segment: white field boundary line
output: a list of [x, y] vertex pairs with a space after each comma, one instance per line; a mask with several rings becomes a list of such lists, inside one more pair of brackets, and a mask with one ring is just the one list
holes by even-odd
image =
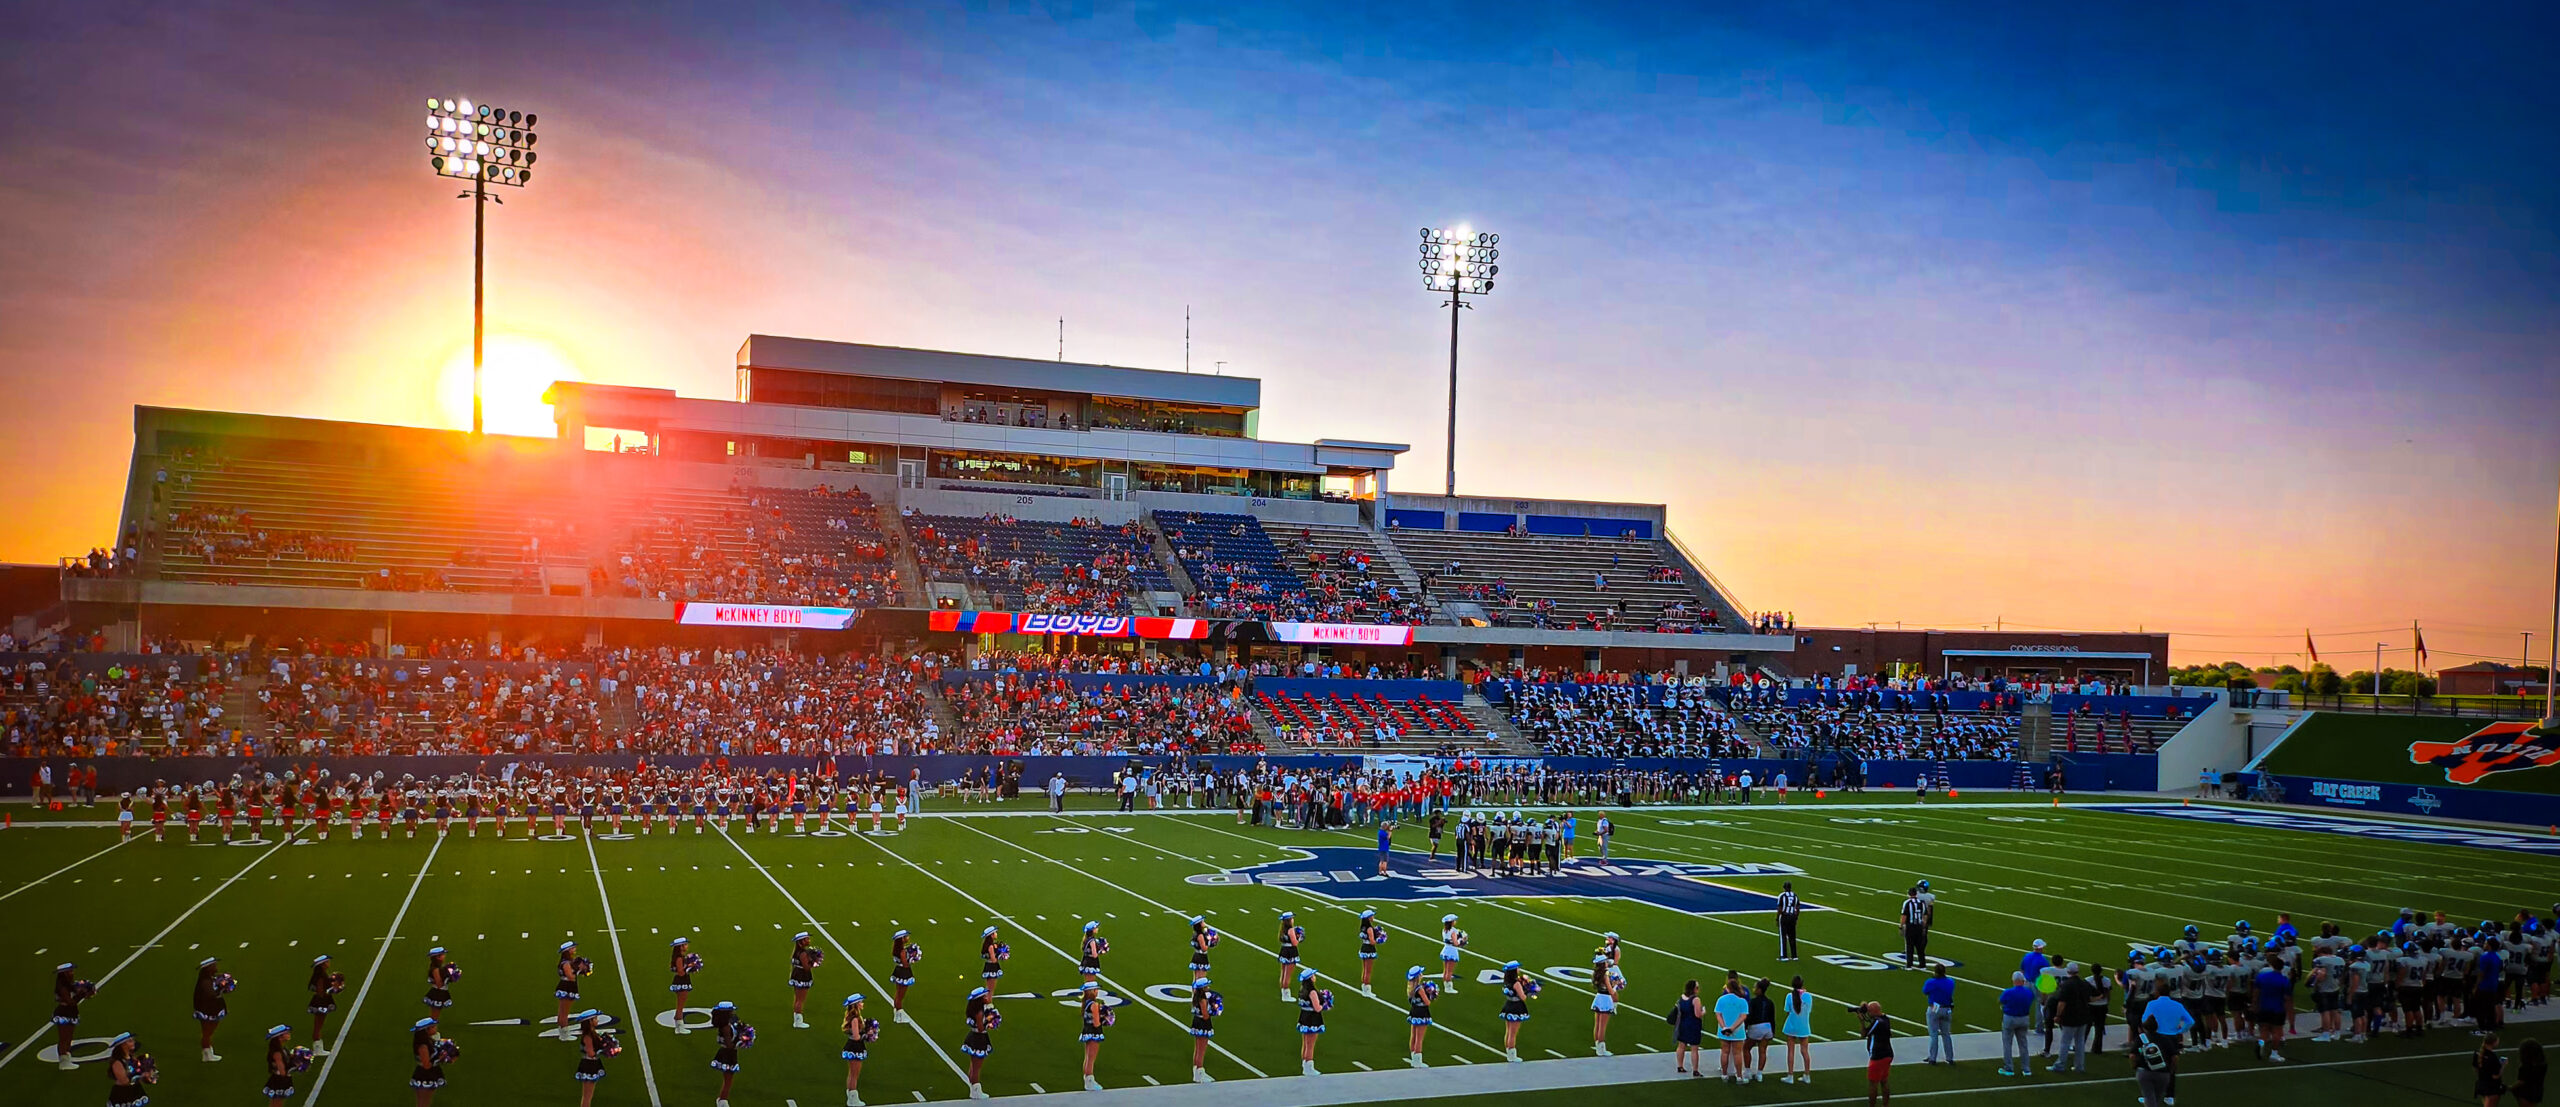
[[582, 834], [581, 838], [590, 859], [590, 869], [595, 878], [606, 930], [615, 960], [616, 974], [620, 981], [630, 1015], [631, 1036], [637, 1046], [643, 1069], [644, 1084], [652, 1107], [661, 1107], [661, 1100], [646, 1042], [644, 1026], [652, 1017], [640, 1009], [631, 983], [630, 966], [624, 955], [619, 939], [620, 930], [614, 918], [600, 863], [594, 850], [592, 834]]
[[[983, 835], [983, 838], [990, 838], [1012, 848], [1018, 848], [1031, 856], [1035, 856], [1052, 865], [1081, 876], [1094, 884], [1103, 884], [1103, 887], [1113, 887], [1123, 894], [1147, 905], [1155, 905], [1155, 910], [1179, 917], [1189, 914], [1178, 907], [1173, 907], [1160, 899], [1156, 899], [1140, 892], [1135, 892], [1124, 884], [1120, 884], [1088, 872], [1078, 869], [1067, 861], [1062, 861], [1054, 856], [1049, 856], [1041, 851], [1035, 851], [1022, 843], [1017, 843], [1009, 838], [997, 838], [984, 830], [979, 830], [971, 825], [963, 825], [963, 829], [976, 835]], [[1451, 1038], [1456, 1038], [1487, 1053], [1492, 1053], [1492, 1056], [1503, 1056], [1503, 1051], [1473, 1038], [1449, 1027], [1445, 1022], [1434, 1022], [1430, 1030], [1438, 1030]], [[1250, 938], [1224, 938], [1224, 930], [1221, 930], [1221, 940], [1234, 940], [1237, 946], [1243, 946], [1256, 953], [1260, 953], [1268, 958], [1276, 958], [1281, 955], [1268, 946], [1261, 946]], [[1318, 969], [1316, 973], [1316, 979], [1325, 979], [1341, 985], [1341, 989], [1344, 989], [1344, 994], [1349, 994], [1349, 990], [1355, 985], [1350, 981]], [[1402, 1013], [1405, 1007], [1401, 1007], [1387, 997], [1380, 997], [1380, 994], [1372, 994], [1372, 997], [1363, 997], [1371, 1000], [1381, 1007], [1388, 1007], [1388, 1010], [1397, 1010]], [[1300, 969], [1314, 969], [1306, 964], [1300, 964]], [[1183, 853], [1172, 853], [1172, 851], [1164, 851], [1175, 856], [1183, 856]], [[1162, 848], [1162, 846], [1153, 846], [1151, 842], [1147, 848]], [[1185, 858], [1185, 861], [1196, 861], [1196, 858]], [[1132, 846], [1137, 846], [1137, 843], [1132, 843]]]
[[[1536, 898], [1532, 897], [1471, 896], [1455, 898], [1474, 905], [1495, 908], [1536, 921], [1598, 937], [1601, 932], [1543, 917], [1500, 902], [1504, 898]], [[1726, 966], [1716, 964], [1682, 954], [1632, 941], [1621, 937], [1621, 944], [1662, 956], [1719, 971], [1735, 971]], [[1384, 924], [1391, 928], [1421, 938], [1427, 942], [1437, 942], [1437, 937], [1426, 933], [1391, 924]], [[1316, 899], [1320, 902], [1329, 902], [1326, 897], [1293, 885], [1278, 885], [1292, 891], [1300, 892]], [[1277, 846], [1231, 832], [1220, 830], [1229, 836], [1275, 848], [1288, 849], [1295, 848], [1282, 845]], [[1469, 954], [1482, 957], [1499, 965], [1503, 961], [1471, 948], [1462, 949], [1462, 954]], [[1647, 1011], [1622, 1003], [1620, 1009], [1659, 1018], [1659, 1013]], [[1555, 981], [1559, 986], [1586, 994], [1591, 994], [1589, 990], [1578, 987], [1568, 982]], [[1892, 1016], [1897, 1020], [1925, 1028], [1924, 1024], [1899, 1016]], [[1215, 864], [1198, 858], [1185, 858], [1216, 868]], [[1337, 903], [1332, 905], [1346, 911], [1350, 909]], [[1820, 994], [1808, 991], [1817, 999], [1824, 999]]]
[[[876, 841], [857, 832], [853, 836], [878, 849], [986, 911], [991, 916], [1007, 917], [987, 903]], [[1128, 998], [1130, 1003], [1150, 1011], [1174, 1025], [1189, 1037], [1189, 1024], [1153, 1003], [1146, 1002], [1145, 993], [1125, 988], [1105, 974], [1096, 973], [1097, 980]], [[1032, 928], [1022, 927], [1021, 932], [1073, 965], [1081, 966], [1081, 958], [1053, 944]], [[1269, 1075], [1233, 1053], [1224, 1045], [1211, 1039], [1211, 1048], [1259, 1078]]]
[[337, 1047], [326, 1054], [309, 1090], [305, 1103], [317, 1102], [338, 1057], [342, 1054], [373, 983], [386, 960], [389, 951], [399, 934], [400, 927], [424, 879], [430, 872], [445, 836], [440, 832], [431, 844], [429, 851], [393, 918], [346, 1014], [337, 1027]]
[[[2316, 865], [2330, 872], [2355, 873], [2360, 871], [2337, 863], [2335, 853], [2315, 849], [2316, 842], [2305, 835], [2321, 835], [2323, 831], [2202, 821], [2180, 822], [2100, 810], [2097, 815], [2122, 814], [2142, 820], [2132, 824], [2108, 823], [2109, 827], [2129, 825], [2151, 830], [2163, 830], [2220, 827], [2243, 828], [2257, 832], [2247, 836], [2203, 834], [2171, 838], [2140, 834], [2115, 835], [2102, 839], [2079, 835], [2065, 835], [2077, 841], [2049, 843], [2077, 849], [2100, 849], [2116, 843], [2152, 846], [2212, 857], [2217, 852], [2192, 848], [2201, 843], [2230, 846], [2247, 855], [2280, 857], [2287, 865]], [[2441, 853], [2427, 854], [2422, 851], [2441, 850], [2459, 843], [2428, 843], [2359, 836], [2328, 835], [2370, 844], [2387, 843], [2411, 847], [2414, 852], [2405, 851], [2382, 858], [2395, 864], [2394, 878], [2509, 891], [2514, 885], [2438, 871], [2407, 871], [2412, 860], [2431, 866], [2447, 860]], [[2479, 892], [2430, 892], [2361, 879], [2336, 881], [2349, 888], [2436, 899], [2469, 896], [2482, 905], [2493, 901]], [[2384, 907], [2389, 914], [2399, 909], [2382, 902], [2324, 893], [2310, 893], [2320, 898], [2372, 907]], [[2252, 872], [2265, 871], [2206, 860], [2200, 863]], [[2540, 855], [2503, 851], [2520, 858]]]
[[[823, 938], [859, 973], [874, 995], [886, 998], [890, 993], [846, 946], [834, 938], [831, 932], [749, 852], [723, 829], [722, 835], [758, 873], [766, 878], [791, 906]], [[966, 1070], [922, 1027], [921, 1020], [910, 1020], [907, 1024], [966, 1086], [968, 1080]]]
[[[101, 990], [119, 974], [160, 942], [208, 902], [291, 843], [295, 831], [288, 833], [274, 845], [265, 848], [237, 873], [223, 881], [179, 915], [122, 961], [95, 982]], [[41, 1040], [50, 1038], [51, 1022], [45, 1023], [0, 1058], [0, 1067], [4, 1067], [21, 1053]]]
[[64, 874], [133, 841], [133, 837], [120, 837], [118, 841], [111, 845], [72, 862], [48, 874], [30, 881], [0, 896], [0, 901], [4, 901]]

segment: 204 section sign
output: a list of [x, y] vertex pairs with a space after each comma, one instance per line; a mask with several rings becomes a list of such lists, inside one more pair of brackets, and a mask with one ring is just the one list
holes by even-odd
[[[1212, 886], [1266, 885], [1296, 887], [1337, 900], [1405, 902], [1461, 898], [1541, 898], [1570, 897], [1641, 902], [1691, 914], [1765, 913], [1775, 911], [1776, 896], [1713, 882], [1710, 878], [1801, 875], [1801, 868], [1781, 863], [1708, 863], [1630, 858], [1580, 858], [1563, 863], [1556, 875], [1487, 876], [1450, 867], [1425, 855], [1400, 851], [1390, 854], [1387, 875], [1378, 875], [1376, 850], [1353, 847], [1299, 847], [1297, 858], [1190, 876], [1189, 884]], [[1805, 911], [1826, 910], [1808, 902]]]

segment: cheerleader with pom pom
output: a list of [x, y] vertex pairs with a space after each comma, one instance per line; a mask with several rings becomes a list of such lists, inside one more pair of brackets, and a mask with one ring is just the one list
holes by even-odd
[[592, 962], [579, 955], [577, 944], [573, 941], [561, 943], [558, 949], [557, 974], [554, 994], [557, 1001], [556, 1022], [560, 1038], [565, 1041], [576, 1041], [569, 1028], [572, 1020], [571, 1009], [580, 999], [581, 979], [592, 972]]
[[1444, 994], [1454, 994], [1457, 971], [1468, 939], [1467, 933], [1458, 927], [1458, 915], [1448, 914], [1443, 917], [1443, 943], [1439, 956], [1442, 968], [1440, 990]]
[[735, 1075], [741, 1070], [740, 1050], [753, 1045], [754, 1029], [748, 1024], [744, 1023], [734, 1003], [726, 1000], [715, 1003], [711, 1013], [711, 1027], [717, 1043], [715, 1055], [709, 1066], [721, 1073], [720, 1089], [717, 1098], [717, 1107], [729, 1107], [729, 1098]]
[[964, 1013], [967, 1030], [961, 1049], [970, 1059], [966, 1070], [972, 1099], [990, 1099], [983, 1087], [982, 1074], [984, 1063], [992, 1051], [992, 1033], [1001, 1024], [1001, 1015], [988, 988], [982, 986], [973, 990], [967, 998]]
[[892, 952], [893, 965], [890, 980], [894, 988], [892, 999], [894, 1023], [909, 1023], [913, 1021], [905, 1008], [904, 1001], [908, 991], [915, 981], [914, 965], [922, 959], [921, 945], [912, 940], [907, 929], [899, 929], [892, 934]]
[[148, 1056], [139, 1052], [137, 1042], [130, 1032], [116, 1034], [109, 1042], [108, 1069], [111, 1082], [108, 1107], [148, 1107], [148, 1086], [157, 1081], [156, 1070]]
[[327, 1055], [330, 1051], [326, 1044], [325, 1025], [329, 1016], [334, 1013], [338, 995], [342, 993], [346, 983], [345, 974], [333, 971], [330, 957], [324, 954], [313, 958], [311, 971], [306, 987], [311, 997], [306, 1010], [313, 1016], [312, 1033], [312, 1048], [316, 1054]]
[[53, 989], [55, 1004], [50, 1022], [57, 1034], [57, 1067], [65, 1072], [77, 1069], [77, 1062], [72, 1059], [73, 1045], [77, 1026], [81, 1017], [81, 1005], [95, 994], [97, 988], [91, 982], [77, 978], [75, 963], [66, 962], [57, 966]]
[[428, 986], [423, 1002], [439, 1018], [454, 1004], [450, 986], [460, 978], [460, 969], [450, 961], [447, 950], [440, 946], [428, 950], [427, 982]]
[[810, 934], [806, 931], [795, 934], [791, 954], [790, 987], [793, 993], [792, 1024], [793, 1028], [807, 1028], [804, 1012], [807, 993], [814, 985], [814, 969], [823, 962], [824, 952], [813, 945]]
[[1213, 1020], [1224, 1013], [1223, 997], [1210, 988], [1210, 981], [1204, 976], [1196, 979], [1192, 985], [1190, 1034], [1194, 1037], [1193, 1083], [1209, 1083], [1215, 1081], [1205, 1070], [1205, 1059], [1215, 1033]]
[[1285, 910], [1280, 913], [1278, 921], [1278, 949], [1276, 955], [1279, 967], [1281, 996], [1285, 1002], [1301, 999], [1295, 988], [1299, 978], [1300, 953], [1299, 946], [1304, 937], [1304, 929], [1294, 924], [1294, 912]]
[[981, 951], [982, 955], [982, 979], [991, 983], [1001, 979], [1004, 973], [1003, 962], [1009, 959], [1009, 946], [998, 941], [998, 927], [988, 926], [982, 933]]
[[581, 1084], [580, 1107], [591, 1107], [596, 1084], [606, 1078], [604, 1060], [620, 1051], [618, 1041], [603, 1034], [598, 1024], [602, 1012], [588, 1008], [573, 1016], [578, 1024], [577, 1038], [581, 1059], [573, 1078]]
[[1333, 999], [1331, 992], [1318, 988], [1316, 971], [1309, 968], [1299, 970], [1297, 976], [1298, 1030], [1301, 1042], [1302, 1075], [1320, 1075], [1315, 1064], [1316, 1042], [1325, 1030], [1325, 1012], [1332, 1007]]
[[272, 1105], [281, 1105], [295, 1093], [294, 1076], [308, 1068], [312, 1055], [308, 1048], [291, 1048], [290, 1026], [276, 1025], [268, 1031], [266, 1043], [266, 1066], [267, 1076], [262, 1092]]
[[864, 1107], [858, 1092], [859, 1079], [868, 1051], [880, 1037], [880, 1023], [864, 1017], [865, 997], [858, 992], [845, 999], [842, 1025], [844, 1044], [841, 1055], [847, 1066], [845, 1085], [847, 1107]]
[[1100, 934], [1098, 921], [1087, 921], [1083, 926], [1079, 969], [1087, 986], [1098, 983], [1102, 957], [1110, 951], [1108, 941]]
[[413, 1071], [409, 1082], [414, 1092], [416, 1107], [429, 1107], [435, 1094], [446, 1082], [443, 1066], [459, 1054], [458, 1047], [437, 1035], [438, 1020], [431, 1016], [417, 1020], [412, 1026], [412, 1047]]
[[212, 1040], [221, 1021], [227, 1014], [227, 996], [236, 986], [236, 982], [227, 974], [219, 972], [218, 958], [207, 958], [200, 961], [198, 976], [194, 985], [192, 1017], [200, 1024], [200, 1044], [202, 1061], [209, 1063], [221, 1061], [220, 1056], [214, 1052]]
[[1406, 979], [1409, 1030], [1408, 1045], [1408, 1066], [1416, 1068], [1428, 1067], [1424, 1057], [1424, 1041], [1430, 1027], [1434, 1025], [1432, 1006], [1440, 990], [1438, 983], [1426, 977], [1423, 967], [1416, 965], [1408, 968]]
[[1194, 915], [1188, 919], [1191, 928], [1189, 965], [1195, 989], [1204, 986], [1209, 974], [1211, 958], [1210, 951], [1217, 944], [1218, 938], [1216, 931], [1206, 925], [1203, 917]]
[[1616, 998], [1623, 989], [1625, 982], [1611, 963], [1609, 951], [1605, 948], [1594, 953], [1592, 967], [1594, 997], [1591, 1006], [1594, 1020], [1593, 1049], [1595, 1056], [1606, 1057], [1611, 1056], [1605, 1037], [1608, 1025], [1617, 1005]]
[[1389, 939], [1387, 930], [1377, 922], [1375, 909], [1363, 909], [1359, 915], [1359, 957], [1361, 972], [1361, 991], [1364, 996], [1375, 996], [1372, 986], [1372, 976], [1376, 961], [1379, 956], [1379, 946]]
[[693, 988], [692, 976], [703, 968], [703, 959], [690, 950], [688, 938], [676, 938], [671, 941], [670, 970], [672, 978], [669, 990], [675, 998], [674, 1025], [673, 1034], [686, 1035], [691, 1032], [684, 1019], [688, 999]]
[[1107, 1029], [1115, 1023], [1116, 1018], [1111, 1006], [1105, 1001], [1098, 982], [1088, 981], [1082, 985], [1080, 997], [1080, 1028], [1079, 1039], [1083, 1047], [1083, 1078], [1085, 1091], [1102, 1091], [1095, 1074], [1099, 1051], [1105, 1039]]
[[1502, 966], [1502, 987], [1504, 1002], [1500, 1015], [1505, 1024], [1505, 1053], [1507, 1061], [1516, 1062], [1521, 1060], [1517, 1052], [1517, 1038], [1521, 1026], [1531, 1018], [1527, 1003], [1538, 994], [1540, 984], [1522, 972], [1520, 962], [1510, 960]]

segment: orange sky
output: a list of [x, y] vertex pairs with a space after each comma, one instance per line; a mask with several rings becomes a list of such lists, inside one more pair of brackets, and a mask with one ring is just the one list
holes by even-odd
[[[2060, 178], [2030, 157], [1851, 125], [1789, 96], [1619, 108], [1578, 73], [1524, 67], [1442, 147], [1444, 103], [1344, 58], [1233, 36], [948, 13], [874, 25], [832, 16], [718, 42], [654, 24], [581, 23], [507, 54], [445, 52], [463, 33], [444, 22], [342, 51], [360, 17], [312, 13], [47, 30], [12, 67], [94, 125], [5, 133], [9, 162], [60, 171], [14, 175], [0, 212], [0, 370], [14, 402], [0, 413], [4, 558], [39, 562], [110, 540], [138, 402], [437, 425], [439, 372], [468, 344], [469, 210], [412, 148], [423, 92], [450, 89], [542, 111], [546, 173], [490, 215], [491, 331], [556, 348], [584, 378], [729, 397], [735, 347], [751, 331], [1047, 358], [1062, 314], [1071, 359], [1179, 369], [1184, 306], [1195, 315], [1192, 363], [1263, 378], [1267, 438], [1410, 441], [1397, 487], [1437, 491], [1447, 322], [1407, 266], [1414, 226], [1462, 221], [1504, 233], [1503, 288], [1464, 320], [1461, 491], [1669, 503], [1675, 530], [1749, 606], [1792, 609], [1803, 623], [2173, 629], [2181, 660], [2297, 661], [2302, 627], [2350, 666], [2421, 618], [2437, 665], [2548, 647], [2560, 376], [2543, 281], [2498, 244], [2501, 209], [2437, 202], [2383, 230], [2316, 211], [2233, 214], [2178, 182], [2152, 197], [2139, 151]], [[1645, 138], [1655, 124], [1716, 136], [1669, 150]], [[1918, 94], [1887, 89], [1871, 98], [1887, 117]], [[290, 157], [245, 139], [289, 133]]]

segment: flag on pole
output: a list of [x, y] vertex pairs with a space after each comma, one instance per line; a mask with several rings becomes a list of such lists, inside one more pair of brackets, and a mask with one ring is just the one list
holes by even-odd
[[2426, 664], [2427, 652], [2422, 630], [2413, 625], [2413, 631], [2415, 635], [2415, 651], [2417, 667], [2422, 672]]
[[2319, 656], [2310, 631], [2306, 627], [2305, 636], [2305, 641], [2311, 664], [2319, 665]]

